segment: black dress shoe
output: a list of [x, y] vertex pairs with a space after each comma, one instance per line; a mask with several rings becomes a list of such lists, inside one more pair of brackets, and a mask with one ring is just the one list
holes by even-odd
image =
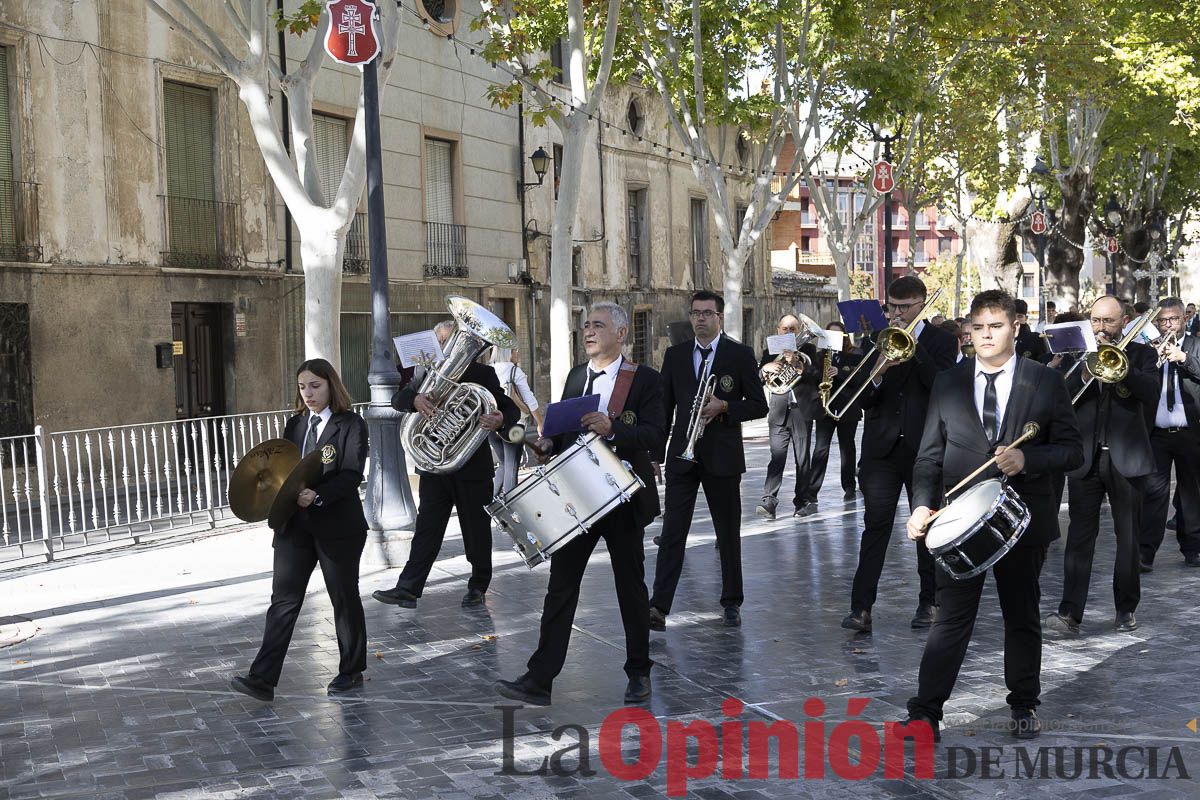
[[840, 627], [861, 632], [870, 633], [872, 629], [871, 611], [853, 611], [843, 619]]
[[929, 628], [933, 624], [936, 606], [929, 604], [921, 603], [911, 621], [911, 629], [922, 629]]
[[1185, 555], [1185, 565], [1189, 567], [1200, 567], [1200, 553], [1189, 553]]
[[1139, 572], [1143, 574], [1153, 572], [1153, 567], [1152, 563], [1143, 560], [1139, 560]]
[[388, 590], [377, 590], [372, 593], [372, 597], [378, 601], [387, 604], [395, 605], [406, 608], [416, 608], [417, 597], [411, 592], [400, 587], [396, 587]]
[[634, 704], [643, 702], [649, 699], [652, 692], [651, 683], [651, 679], [649, 675], [630, 677], [624, 696], [624, 703], [629, 704]]
[[934, 742], [940, 742], [941, 740], [939, 721], [923, 715], [910, 712], [908, 718], [901, 722], [901, 726], [906, 727], [913, 723], [928, 724], [932, 730]]
[[653, 543], [657, 546], [661, 546], [661, 536], [659, 535], [655, 535], [652, 539]]
[[1177, 530], [1177, 517], [1173, 517], [1167, 521], [1165, 526], [1166, 530]]
[[1012, 714], [1011, 732], [1015, 738], [1026, 740], [1037, 738], [1041, 731], [1041, 724], [1034, 709], [1013, 709]]
[[764, 503], [757, 506], [755, 510], [758, 515], [773, 521], [776, 517], [776, 513], [775, 506], [764, 502]]
[[231, 686], [234, 690], [264, 702], [272, 702], [274, 697], [274, 687], [262, 680], [252, 675], [236, 676], [231, 680]]
[[723, 624], [728, 627], [741, 627], [741, 618], [740, 609], [735, 606], [724, 607], [723, 620]]
[[1068, 636], [1077, 636], [1080, 631], [1080, 622], [1075, 620], [1069, 616], [1058, 613], [1051, 613], [1045, 618], [1044, 627], [1049, 630]]
[[648, 625], [651, 630], [658, 631], [665, 631], [665, 614], [655, 606], [651, 606], [649, 613], [649, 621]]
[[346, 693], [362, 687], [364, 682], [363, 675], [360, 671], [352, 674], [343, 674], [339, 673], [327, 686], [327, 694], [334, 695]]
[[1117, 615], [1115, 625], [1116, 630], [1120, 632], [1130, 632], [1138, 629], [1138, 623], [1133, 612], [1118, 612]]
[[495, 682], [494, 687], [499, 694], [507, 698], [517, 700], [528, 705], [545, 706], [551, 705], [551, 691], [536, 684], [530, 676], [526, 674], [513, 681], [499, 680]]
[[462, 607], [474, 607], [483, 605], [484, 601], [484, 593], [477, 589], [471, 589], [463, 596], [461, 603]]
[[857, 493], [853, 490], [849, 490], [844, 492], [843, 499], [846, 502], [852, 502], [857, 500]]

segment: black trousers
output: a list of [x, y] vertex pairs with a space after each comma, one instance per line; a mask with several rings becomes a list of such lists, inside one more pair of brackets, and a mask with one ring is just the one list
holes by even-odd
[[[1004, 674], [1009, 693], [1005, 701], [1014, 709], [1033, 709], [1039, 704], [1041, 651], [1040, 598], [1039, 579], [1047, 549], [1044, 545], [1018, 545], [992, 567], [1004, 623]], [[908, 712], [942, 720], [943, 706], [952, 693], [973, 632], [986, 574], [964, 580], [955, 580], [938, 567], [936, 577], [938, 608], [923, 653], [919, 673], [917, 695], [908, 701]]]
[[702, 465], [697, 464], [682, 472], [668, 471], [666, 477], [665, 505], [660, 543], [650, 604], [666, 613], [670, 612], [682, 570], [688, 535], [694, 514], [698, 490], [702, 486], [715, 529], [722, 573], [722, 591], [720, 602], [723, 607], [740, 607], [744, 601], [740, 549], [741, 500], [740, 493], [741, 475], [715, 476], [708, 474]]
[[250, 669], [250, 674], [273, 686], [278, 684], [283, 664], [312, 572], [319, 562], [327, 591], [333, 604], [335, 626], [340, 654], [339, 673], [348, 674], [365, 671], [367, 638], [364, 613], [358, 589], [359, 563], [366, 535], [356, 534], [357, 546], [348, 547], [344, 541], [333, 551], [310, 534], [294, 527], [286, 534], [275, 539], [271, 604], [267, 613], [262, 645]]
[[549, 582], [543, 608], [538, 646], [528, 662], [528, 675], [538, 684], [548, 688], [563, 668], [580, 593], [580, 585], [590, 557], [600, 538], [604, 538], [609, 553], [626, 640], [625, 672], [630, 676], [649, 675], [652, 663], [649, 654], [649, 603], [644, 578], [644, 527], [637, 524], [631, 505], [627, 503], [616, 508], [584, 534], [570, 542], [551, 556]]
[[763, 504], [772, 509], [777, 505], [789, 451], [793, 455], [796, 471], [796, 486], [793, 498], [795, 507], [799, 509], [807, 500], [805, 492], [809, 483], [808, 475], [810, 440], [814, 422], [798, 407], [792, 407], [782, 411], [776, 408], [768, 418], [770, 455], [763, 492]]
[[[911, 510], [912, 494], [912, 475], [916, 454], [904, 439], [900, 439], [890, 453], [883, 457], [868, 457], [864, 455], [859, 473], [859, 479], [864, 498], [864, 528], [860, 545], [858, 564], [852, 584], [851, 611], [870, 611], [874, 604], [887, 550], [893, 531], [901, 490], [905, 490]], [[920, 584], [919, 604], [931, 605], [936, 603], [936, 585], [934, 563], [924, 539], [917, 541], [917, 565]]]
[[1169, 431], [1157, 427], [1152, 431], [1151, 442], [1155, 455], [1156, 471], [1142, 479], [1144, 498], [1143, 514], [1139, 546], [1141, 560], [1151, 564], [1164, 538], [1170, 497], [1170, 487], [1172, 464], [1175, 470], [1176, 486], [1175, 496], [1177, 509], [1183, 509], [1177, 516], [1176, 537], [1184, 554], [1200, 553], [1200, 440], [1190, 431]]
[[1058, 613], [1082, 621], [1087, 601], [1096, 541], [1099, 533], [1101, 501], [1107, 496], [1112, 514], [1117, 542], [1113, 581], [1116, 612], [1134, 612], [1140, 600], [1140, 579], [1138, 539], [1141, 528], [1142, 494], [1139, 488], [1140, 479], [1130, 480], [1119, 474], [1112, 464], [1108, 449], [1098, 449], [1093, 461], [1093, 468], [1086, 477], [1069, 479], [1069, 528], [1064, 553], [1064, 590]]
[[484, 507], [493, 499], [491, 478], [465, 479], [456, 474], [442, 475], [420, 474], [419, 505], [409, 558], [397, 582], [397, 587], [406, 589], [419, 598], [440, 550], [452, 508], [456, 508], [466, 556], [473, 570], [467, 588], [485, 592], [491, 580], [491, 521]]
[[824, 480], [827, 468], [831, 443], [836, 431], [840, 455], [840, 478], [843, 492], [854, 492], [856, 487], [856, 450], [855, 437], [861, 416], [860, 412], [853, 416], [845, 416], [839, 422], [822, 413], [815, 422], [815, 438], [807, 473], [808, 483], [803, 493], [805, 501], [816, 502], [818, 494]]

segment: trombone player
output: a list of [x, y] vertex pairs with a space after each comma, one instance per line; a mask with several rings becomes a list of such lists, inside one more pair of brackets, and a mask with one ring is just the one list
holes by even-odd
[[[850, 613], [842, 621], [842, 627], [868, 634], [872, 629], [872, 611], [902, 489], [906, 491], [911, 507], [913, 468], [922, 436], [933, 381], [938, 373], [953, 366], [958, 351], [953, 335], [923, 320], [928, 311], [926, 286], [915, 276], [904, 276], [893, 281], [888, 288], [886, 308], [891, 327], [879, 332], [876, 351], [862, 362], [872, 364], [871, 377], [863, 390], [862, 406], [865, 416], [859, 478], [865, 509], [858, 564], [852, 584]], [[934, 563], [923, 540], [918, 543], [919, 605], [910, 625], [914, 628], [928, 628], [932, 624], [936, 600]], [[879, 346], [889, 335], [899, 338], [892, 328], [904, 328], [912, 343], [909, 356], [901, 361], [886, 360]]]
[[[792, 452], [796, 469], [796, 482], [794, 496], [794, 517], [804, 517], [816, 512], [816, 496], [807, 497], [810, 467], [810, 445], [814, 420], [819, 408], [816, 392], [819, 380], [817, 351], [811, 342], [806, 342], [797, 350], [786, 350], [777, 357], [765, 349], [759, 366], [765, 385], [773, 377], [789, 369], [788, 375], [800, 375], [789, 391], [769, 393], [767, 397], [770, 455], [761, 504], [756, 507], [757, 514], [774, 520], [788, 452]], [[797, 315], [788, 313], [781, 317], [777, 326], [777, 334], [801, 335], [802, 325]], [[807, 339], [812, 333], [805, 327], [803, 335]]]

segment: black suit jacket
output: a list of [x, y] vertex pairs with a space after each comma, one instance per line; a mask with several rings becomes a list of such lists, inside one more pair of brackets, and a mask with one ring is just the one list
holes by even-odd
[[[1038, 423], [1039, 433], [1020, 447], [1025, 457], [1025, 471], [1006, 480], [1031, 510], [1031, 521], [1019, 545], [1045, 545], [1059, 537], [1057, 500], [1051, 476], [1079, 467], [1083, 460], [1082, 441], [1075, 414], [1060, 374], [1028, 358], [1018, 358], [1012, 387], [1003, 418], [999, 444], [1006, 444], [1018, 438], [1027, 422]], [[914, 506], [938, 507], [945, 492], [989, 459], [994, 451], [987, 438], [974, 399], [976, 359], [968, 359], [936, 376], [920, 449], [914, 468]], [[977, 477], [970, 485], [1002, 475], [994, 465]]]
[[[862, 352], [851, 351], [834, 353], [831, 362], [837, 371], [831, 382], [830, 396], [849, 380], [850, 376], [864, 359]], [[846, 409], [846, 403], [854, 391], [866, 378], [869, 367], [863, 367], [854, 378], [854, 383], [846, 388], [842, 393], [831, 405], [835, 410]], [[862, 400], [858, 399], [842, 414], [842, 421], [859, 420], [862, 414]], [[818, 419], [826, 413], [822, 407], [818, 414]], [[818, 369], [822, 371], [824, 354], [822, 351], [822, 362]]]
[[[716, 476], [739, 475], [746, 472], [741, 427], [742, 422], [767, 416], [768, 408], [753, 352], [750, 348], [722, 334], [713, 356], [712, 374], [716, 376], [715, 396], [729, 403], [729, 411], [709, 421], [696, 447], [696, 456], [708, 474]], [[662, 371], [663, 403], [671, 435], [665, 463], [668, 472], [681, 473], [693, 468], [689, 462], [676, 457], [685, 449], [688, 423], [698, 386], [694, 365], [695, 339], [689, 339], [666, 350]]]
[[[1111, 460], [1118, 473], [1127, 478], [1135, 478], [1153, 473], [1156, 468], [1148, 432], [1153, 426], [1160, 385], [1155, 366], [1156, 350], [1146, 345], [1132, 341], [1126, 348], [1130, 363], [1129, 374], [1123, 382], [1108, 385], [1095, 380], [1075, 405], [1083, 440], [1084, 462], [1070, 477], [1086, 477], [1091, 470], [1098, 444], [1109, 445]], [[1066, 388], [1072, 399], [1084, 384], [1083, 371], [1080, 367], [1066, 380]]]
[[1031, 358], [1040, 362], [1046, 355], [1048, 351], [1045, 341], [1040, 335], [1030, 329], [1027, 324], [1022, 324], [1016, 339], [1015, 350], [1018, 355], [1025, 358]]
[[[368, 437], [366, 423], [357, 413], [348, 411], [333, 414], [323, 428], [317, 444], [317, 450], [333, 446], [333, 460], [324, 464], [322, 473], [314, 485], [309, 487], [315, 491], [321, 500], [321, 506], [311, 505], [307, 508], [299, 508], [282, 530], [275, 532], [275, 542], [280, 536], [294, 533], [299, 529], [307, 532], [335, 553], [340, 547], [357, 552], [366, 536], [367, 525], [358, 491], [364, 477], [368, 456]], [[308, 416], [306, 412], [292, 416], [285, 425], [284, 438], [302, 447]]]
[[[820, 380], [819, 373], [820, 363], [817, 350], [813, 344], [808, 343], [801, 346], [800, 351], [809, 357], [810, 363], [803, 371], [802, 376], [791, 392], [783, 394], [765, 393], [768, 406], [768, 420], [773, 424], [778, 425], [783, 423], [789, 410], [793, 408], [807, 419], [813, 419], [820, 409], [817, 390]], [[776, 361], [777, 357], [765, 349], [759, 362], [760, 368], [769, 363]]]
[[[863, 435], [863, 457], [882, 458], [891, 452], [902, 435], [914, 450], [919, 448], [931, 390], [938, 373], [953, 366], [958, 352], [955, 337], [947, 331], [927, 323], [917, 340], [914, 358], [887, 369], [879, 388], [869, 384], [863, 393], [861, 402], [865, 412]], [[865, 367], [855, 379], [855, 386], [845, 390], [852, 393], [866, 378], [871, 367]], [[872, 367], [876, 362], [880, 353], [876, 352], [869, 357]]]
[[[496, 401], [498, 409], [504, 416], [504, 421], [500, 430], [502, 434], [520, 419], [520, 410], [505, 393], [492, 367], [473, 362], [467, 366], [459, 381], [475, 383], [490, 391]], [[492, 479], [495, 469], [490, 446], [486, 436], [474, 453], [455, 474], [466, 479]], [[391, 403], [396, 410], [407, 413], [413, 413], [413, 403], [426, 374], [419, 368], [412, 380], [394, 394]], [[429, 474], [417, 468], [418, 474]]]
[[[643, 528], [660, 514], [660, 506], [653, 462], [661, 462], [666, 441], [666, 427], [662, 401], [661, 377], [655, 370], [638, 364], [622, 413], [612, 419], [613, 439], [607, 443], [623, 461], [627, 461], [645, 485], [632, 499], [638, 523]], [[562, 397], [563, 400], [582, 396], [587, 380], [587, 364], [575, 366], [567, 376]], [[578, 439], [577, 434], [561, 434], [553, 439], [555, 454], [560, 453]]]

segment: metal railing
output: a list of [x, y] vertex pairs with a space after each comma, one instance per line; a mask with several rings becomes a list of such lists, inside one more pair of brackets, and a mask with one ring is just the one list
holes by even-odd
[[163, 265], [168, 267], [236, 269], [243, 265], [239, 205], [232, 203], [161, 194], [164, 232], [166, 237], [165, 248], [161, 253]]
[[343, 272], [350, 274], [361, 274], [369, 271], [369, 239], [367, 217], [366, 213], [356, 213], [346, 237], [343, 261]]
[[468, 271], [466, 255], [466, 227], [462, 225], [432, 222], [425, 222], [427, 253], [424, 269], [424, 277], [441, 277], [464, 278], [468, 277]]
[[40, 243], [38, 188], [37, 183], [0, 180], [0, 261], [38, 262], [42, 260], [42, 249]]

